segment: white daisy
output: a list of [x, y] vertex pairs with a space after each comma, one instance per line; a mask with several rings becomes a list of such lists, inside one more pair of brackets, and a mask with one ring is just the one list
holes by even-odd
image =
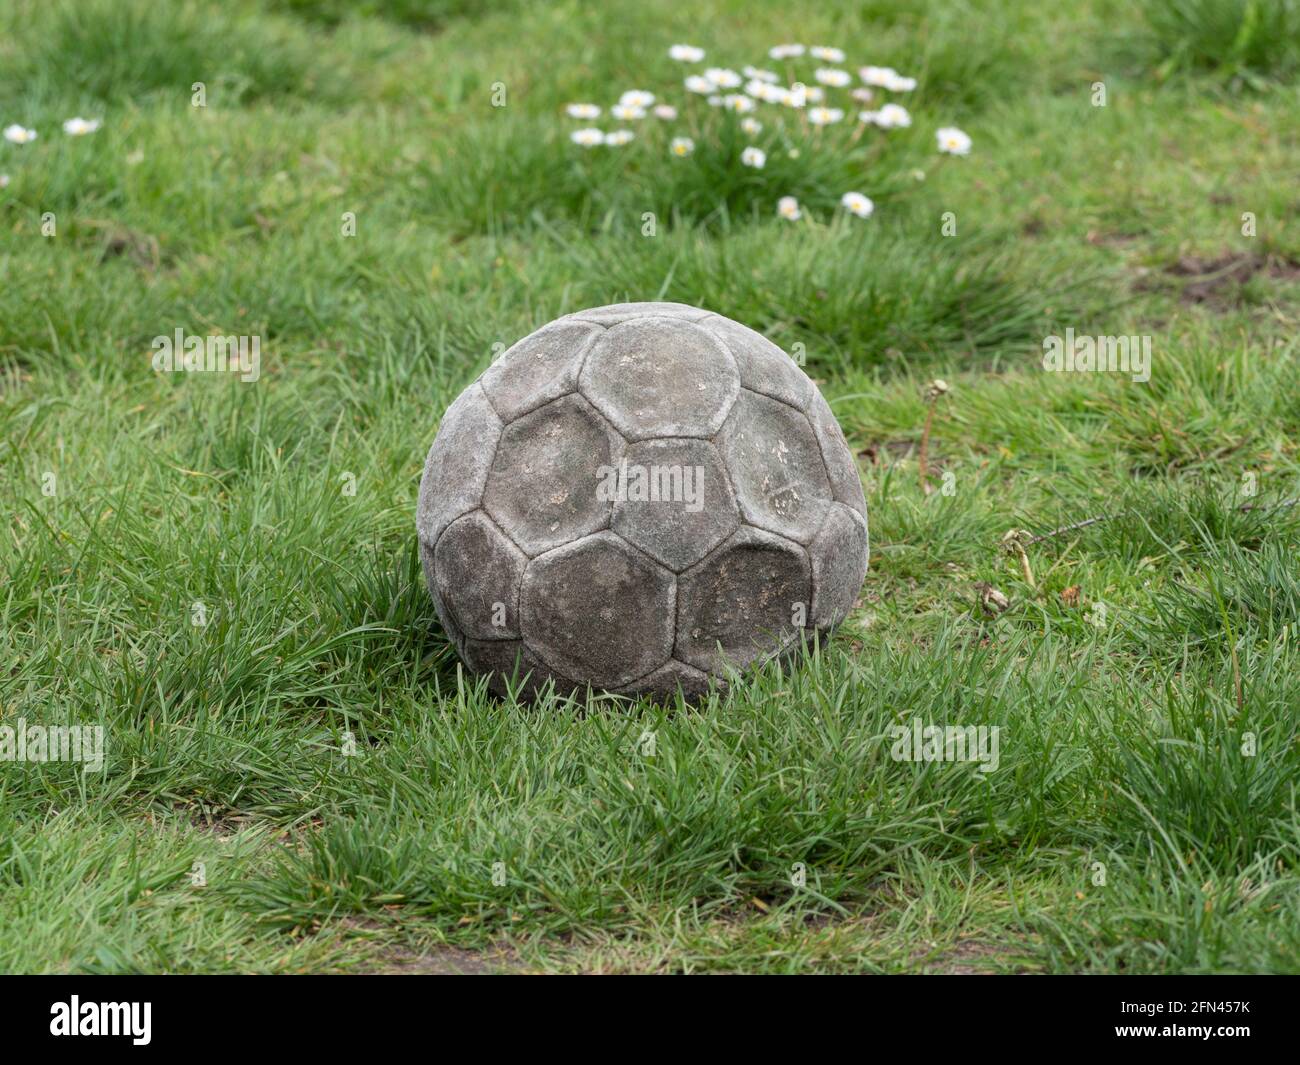
[[874, 203], [869, 197], [857, 192], [848, 192], [841, 197], [841, 205], [851, 213], [861, 218], [868, 218], [874, 212]]
[[655, 95], [645, 90], [627, 90], [620, 96], [619, 105], [643, 109], [649, 108], [655, 102]]
[[784, 44], [775, 46], [769, 50], [769, 56], [774, 59], [782, 59], [799, 57], [803, 55], [805, 51], [805, 46], [801, 44]]
[[585, 120], [592, 120], [599, 117], [601, 113], [601, 108], [595, 104], [585, 103], [574, 103], [566, 106], [566, 111], [569, 116], [573, 118]]
[[707, 97], [706, 102], [713, 107], [721, 107], [724, 103], [724, 97], [718, 93]]
[[910, 127], [911, 123], [911, 117], [907, 110], [898, 104], [890, 103], [884, 105], [876, 114], [875, 125], [885, 129]]
[[909, 112], [903, 106], [893, 103], [887, 103], [880, 108], [877, 124], [884, 128], [905, 128], [911, 126], [912, 120]]
[[702, 94], [708, 94], [714, 91], [714, 85], [708, 78], [701, 75], [693, 75], [685, 78], [684, 85], [687, 90], [693, 93]]
[[812, 124], [821, 126], [835, 123], [843, 120], [844, 114], [842, 109], [823, 107], [819, 106], [808, 110], [808, 119]]
[[703, 49], [694, 46], [683, 44], [675, 44], [670, 47], [668, 54], [672, 59], [684, 62], [699, 62], [706, 56]]
[[10, 176], [4, 173], [0, 173], [0, 190], [8, 187], [10, 183]]
[[818, 86], [807, 86], [804, 90], [806, 100], [811, 103], [819, 103], [825, 101], [825, 90]]
[[628, 121], [640, 119], [645, 117], [646, 111], [640, 107], [622, 104], [618, 104], [610, 107], [610, 114], [612, 118], [621, 121]]
[[863, 83], [870, 86], [887, 87], [890, 81], [899, 77], [898, 73], [892, 68], [887, 67], [865, 66], [859, 69], [859, 76]]
[[584, 147], [593, 147], [604, 143], [605, 134], [598, 128], [586, 128], [577, 130], [570, 134], [571, 141]]
[[841, 50], [837, 48], [824, 46], [814, 46], [809, 49], [809, 54], [814, 58], [827, 62], [836, 63], [843, 63], [845, 58], [845, 53]]
[[35, 140], [38, 135], [35, 130], [26, 128], [19, 124], [11, 124], [3, 130], [4, 138], [14, 144], [25, 144]]
[[742, 72], [747, 78], [757, 81], [771, 84], [775, 84], [780, 80], [779, 75], [771, 71], [751, 66], [744, 66]]
[[851, 76], [847, 71], [833, 68], [820, 68], [815, 71], [815, 79], [822, 84], [833, 87], [845, 87], [851, 83]]
[[870, 88], [855, 88], [851, 94], [852, 98], [860, 102], [867, 103], [873, 99], [874, 95]]
[[749, 96], [742, 94], [729, 94], [723, 97], [724, 104], [728, 109], [737, 113], [746, 114], [751, 113], [757, 109], [755, 101]]
[[883, 87], [887, 90], [893, 92], [912, 92], [916, 87], [916, 79], [895, 74], [887, 80]]
[[653, 110], [654, 115], [659, 118], [665, 120], [675, 120], [678, 116], [677, 109], [669, 105], [663, 104], [655, 106]]
[[763, 128], [761, 122], [755, 118], [751, 117], [747, 117], [741, 121], [741, 127], [743, 132], [750, 136], [755, 136], [759, 134]]
[[787, 196], [780, 198], [778, 202], [777, 212], [780, 217], [792, 221], [797, 221], [802, 217], [802, 213], [796, 198], [792, 196]]
[[729, 89], [740, 87], [743, 80], [739, 74], [727, 68], [713, 68], [705, 69], [704, 75], [716, 88]]
[[764, 168], [766, 161], [766, 153], [761, 149], [752, 146], [744, 149], [741, 155], [741, 160], [743, 165], [759, 169]]
[[693, 153], [695, 149], [695, 145], [692, 139], [685, 137], [679, 137], [673, 139], [670, 145], [670, 150], [674, 156], [684, 157]]
[[620, 146], [625, 145], [633, 140], [635, 135], [631, 130], [621, 129], [609, 133], [604, 136], [604, 144], [608, 146]]
[[936, 131], [939, 152], [962, 156], [969, 155], [972, 147], [972, 140], [966, 133], [957, 128], [945, 127]]
[[64, 132], [71, 136], [83, 136], [95, 132], [100, 128], [101, 122], [97, 119], [85, 119], [78, 116], [65, 121], [63, 125]]

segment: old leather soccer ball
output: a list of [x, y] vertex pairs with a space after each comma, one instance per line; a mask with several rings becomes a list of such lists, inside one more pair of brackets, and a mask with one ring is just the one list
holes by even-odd
[[836, 419], [813, 383], [785, 353], [758, 333], [720, 315], [679, 303], [631, 303], [584, 310], [549, 323], [505, 351], [447, 410], [429, 453], [420, 490], [416, 527], [426, 576], [442, 625], [471, 669], [488, 674], [499, 693], [513, 677], [528, 692], [552, 679], [559, 691], [590, 688], [634, 695], [698, 698], [714, 680], [798, 648], [803, 637], [827, 632], [848, 614], [861, 587], [869, 558], [866, 506], [858, 471]]

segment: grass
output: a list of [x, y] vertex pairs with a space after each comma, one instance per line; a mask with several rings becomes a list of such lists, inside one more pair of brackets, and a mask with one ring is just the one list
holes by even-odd
[[1291, 0], [1177, 0], [1171, 3], [1147, 2], [1145, 12], [1151, 43], [1162, 59], [1157, 71], [1163, 75], [1178, 69], [1203, 69], [1253, 87], [1266, 78], [1294, 74], [1300, 59], [1300, 5]]
[[[1288, 0], [1166, 4], [872, 3], [658, 5], [271, 2], [19, 3], [0, 11], [0, 115], [40, 130], [37, 142], [0, 151], [0, 481], [7, 514], [0, 550], [0, 724], [73, 722], [105, 727], [106, 768], [0, 760], [0, 968], [11, 971], [361, 971], [436, 968], [464, 956], [509, 969], [572, 971], [1295, 972], [1300, 951], [1300, 673], [1296, 231], [1295, 8]], [[873, 559], [858, 608], [831, 641], [791, 670], [774, 666], [693, 710], [591, 698], [496, 699], [455, 661], [422, 583], [412, 521], [422, 460], [443, 410], [500, 349], [558, 314], [596, 303], [661, 298], [710, 306], [803, 353], [859, 456], [871, 514]], [[666, 47], [689, 40], [737, 67], [788, 39], [826, 42], [918, 77], [913, 129], [858, 139], [765, 118], [769, 168], [739, 169], [735, 123], [669, 89], [683, 74]], [[664, 127], [617, 151], [570, 145], [564, 102], [614, 99], [633, 83], [673, 97], [698, 154], [671, 160]], [[151, 338], [179, 329], [262, 338], [258, 382], [151, 371]], [[1152, 336], [1152, 378], [1042, 372], [1042, 338], [1070, 327], [1078, 333]], [[913, 721], [1001, 728], [998, 769], [890, 759], [890, 729]], [[934, 416], [927, 495], [916, 470], [928, 379], [951, 383]], [[932, 128], [953, 122], [975, 138], [970, 158], [939, 160]], [[1043, 534], [1094, 518], [1027, 546], [1033, 584], [999, 541], [1013, 527]], [[871, 220], [845, 218], [834, 206], [850, 187], [877, 201]], [[58, 123], [76, 113], [105, 120], [93, 137], [64, 138]], [[793, 192], [806, 207], [799, 225], [775, 217], [775, 198]], [[979, 605], [987, 586], [1007, 597], [1004, 613]]]

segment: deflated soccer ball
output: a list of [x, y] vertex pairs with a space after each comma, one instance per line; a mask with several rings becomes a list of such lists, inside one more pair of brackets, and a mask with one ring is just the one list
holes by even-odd
[[428, 456], [420, 491], [417, 527], [424, 569], [441, 623], [465, 662], [501, 692], [513, 677], [529, 693], [551, 679], [560, 691], [590, 688], [632, 695], [699, 698], [714, 681], [797, 648], [803, 636], [827, 632], [848, 614], [862, 585], [869, 557], [866, 506], [858, 471], [836, 419], [813, 383], [785, 353], [758, 333], [710, 311], [673, 303], [630, 303], [585, 310], [551, 322], [505, 351], [447, 410]]

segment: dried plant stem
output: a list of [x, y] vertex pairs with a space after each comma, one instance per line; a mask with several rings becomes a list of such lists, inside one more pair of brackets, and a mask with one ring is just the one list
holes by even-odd
[[932, 488], [928, 480], [928, 451], [935, 407], [937, 396], [929, 401], [918, 456], [918, 466], [920, 483], [925, 495], [931, 494]]
[[1032, 588], [1036, 588], [1036, 583], [1030, 565], [1027, 553], [1023, 544], [1017, 541], [1015, 545], [1016, 550], [1019, 556], [1025, 581]]
[[[1110, 519], [1116, 515], [1110, 514], [1104, 514], [1095, 516], [1057, 528], [1045, 533], [1033, 537], [1026, 541], [1027, 544], [1035, 544], [1072, 531], [1078, 530]], [[1244, 513], [1260, 509], [1283, 509], [1300, 505], [1300, 498], [1293, 498], [1269, 505], [1255, 504], [1242, 505], [1236, 508], [1240, 512]]]
[[1023, 576], [1030, 588], [1036, 589], [1036, 585], [1025, 546], [1028, 543], [1032, 542], [1032, 536], [1027, 530], [1019, 529], [1011, 529], [1002, 537], [1002, 545], [1007, 551], [1017, 555], [1021, 564]]
[[1098, 515], [1069, 525], [1063, 526], [1032, 538], [1027, 543], [1034, 544], [1047, 540], [1068, 532], [1084, 528], [1093, 524], [1107, 520], [1112, 515]]

